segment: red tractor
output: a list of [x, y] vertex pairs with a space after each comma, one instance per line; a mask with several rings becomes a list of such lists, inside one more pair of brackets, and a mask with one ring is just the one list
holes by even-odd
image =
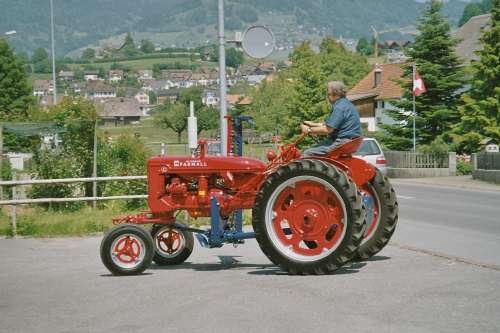
[[[301, 136], [296, 142], [281, 146], [279, 154], [269, 150], [267, 164], [257, 159], [235, 156], [211, 156], [206, 154], [207, 142], [200, 139], [198, 150], [191, 156], [155, 156], [147, 163], [149, 211], [115, 219], [113, 223], [118, 225], [106, 234], [101, 244], [101, 257], [105, 266], [115, 275], [133, 275], [141, 273], [154, 262], [158, 265], [173, 265], [183, 263], [192, 252], [194, 244], [193, 232], [203, 247], [220, 247], [224, 244], [241, 244], [246, 239], [255, 238], [263, 252], [272, 262], [291, 274], [323, 274], [333, 272], [351, 260], [367, 259], [377, 253], [387, 244], [395, 229], [398, 217], [398, 206], [395, 193], [388, 179], [373, 166], [353, 156], [362, 142], [362, 138], [355, 139], [333, 151], [328, 156], [302, 158], [297, 143], [305, 137]], [[182, 209], [192, 218], [211, 217], [210, 229], [193, 229], [175, 218]], [[243, 231], [243, 209], [252, 209], [253, 232]], [[237, 139], [237, 151], [241, 153], [241, 134]], [[153, 224], [150, 231], [138, 225]], [[228, 150], [233, 146], [229, 137]]]

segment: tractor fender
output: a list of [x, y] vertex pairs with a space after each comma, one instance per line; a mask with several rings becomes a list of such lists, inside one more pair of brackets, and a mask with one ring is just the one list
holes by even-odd
[[347, 173], [349, 177], [353, 180], [355, 184], [359, 187], [363, 185], [372, 180], [375, 176], [375, 167], [363, 160], [355, 157], [348, 157], [337, 159], [332, 159], [324, 157], [318, 156], [313, 156], [306, 159], [311, 159], [320, 160], [324, 162], [329, 163], [333, 165]]

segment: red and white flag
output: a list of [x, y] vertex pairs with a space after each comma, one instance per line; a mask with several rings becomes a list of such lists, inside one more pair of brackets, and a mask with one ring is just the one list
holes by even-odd
[[416, 69], [415, 68], [413, 83], [413, 95], [415, 96], [419, 96], [427, 91], [423, 80]]

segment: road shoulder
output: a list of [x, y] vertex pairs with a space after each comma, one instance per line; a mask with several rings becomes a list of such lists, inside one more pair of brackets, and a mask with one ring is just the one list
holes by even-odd
[[470, 176], [451, 176], [449, 177], [440, 177], [418, 178], [392, 178], [390, 183], [399, 184], [409, 184], [424, 185], [438, 187], [458, 188], [465, 189], [488, 191], [500, 192], [500, 185], [498, 185], [474, 179]]

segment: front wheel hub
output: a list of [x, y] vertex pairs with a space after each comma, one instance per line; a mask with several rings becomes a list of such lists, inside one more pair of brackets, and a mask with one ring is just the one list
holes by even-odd
[[133, 269], [141, 263], [145, 256], [145, 245], [142, 239], [132, 234], [126, 234], [114, 240], [111, 247], [111, 257], [114, 263], [118, 266], [122, 268], [129, 269]]

